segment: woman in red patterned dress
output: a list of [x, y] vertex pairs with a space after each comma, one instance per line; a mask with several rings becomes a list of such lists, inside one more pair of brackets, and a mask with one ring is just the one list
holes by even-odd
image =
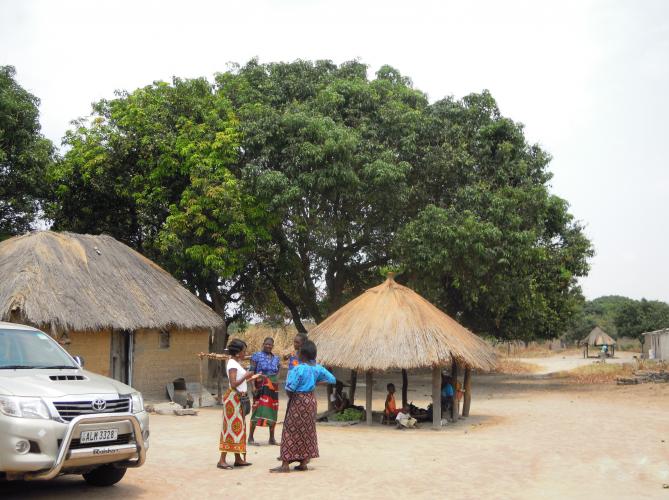
[[223, 469], [233, 469], [226, 462], [226, 453], [235, 453], [234, 467], [238, 467], [251, 465], [246, 459], [246, 436], [245, 413], [243, 401], [248, 401], [247, 386], [247, 381], [253, 380], [259, 376], [244, 369], [240, 363], [244, 359], [246, 348], [246, 343], [238, 339], [233, 339], [228, 346], [228, 351], [231, 356], [227, 363], [227, 373], [230, 385], [223, 398], [223, 420], [219, 446], [221, 454], [216, 467]]

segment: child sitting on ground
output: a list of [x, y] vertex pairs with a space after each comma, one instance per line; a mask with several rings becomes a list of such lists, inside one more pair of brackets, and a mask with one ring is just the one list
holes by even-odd
[[388, 393], [386, 399], [384, 412], [387, 418], [395, 418], [399, 411], [396, 407], [395, 396], [394, 398], [395, 388], [394, 384], [390, 383], [387, 386]]
[[417, 421], [415, 418], [411, 417], [409, 408], [404, 407], [397, 413], [396, 417], [397, 427], [402, 429], [407, 428], [413, 428]]

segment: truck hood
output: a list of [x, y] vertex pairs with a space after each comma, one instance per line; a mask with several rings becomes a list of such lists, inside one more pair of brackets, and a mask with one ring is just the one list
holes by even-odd
[[[61, 370], [47, 369], [0, 370], [0, 395], [26, 396], [33, 397], [50, 397], [55, 398], [72, 395], [95, 394], [119, 394], [123, 395], [135, 392], [131, 387], [118, 381], [80, 369], [65, 369]], [[83, 376], [85, 380], [52, 380], [52, 376], [75, 375]]]

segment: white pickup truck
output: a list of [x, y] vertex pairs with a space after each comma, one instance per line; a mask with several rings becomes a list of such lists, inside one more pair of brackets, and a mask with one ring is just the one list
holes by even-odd
[[149, 418], [144, 409], [141, 394], [123, 383], [83, 370], [83, 359], [70, 355], [48, 335], [32, 327], [10, 323], [0, 322], [0, 480], [49, 480], [61, 474], [82, 474], [88, 483], [98, 486], [108, 486], [119, 482], [129, 467], [139, 467], [144, 463], [149, 440]]

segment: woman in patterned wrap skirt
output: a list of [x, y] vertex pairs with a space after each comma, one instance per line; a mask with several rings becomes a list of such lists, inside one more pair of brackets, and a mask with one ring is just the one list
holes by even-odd
[[300, 351], [300, 363], [290, 371], [286, 383], [286, 389], [289, 399], [282, 432], [280, 458], [282, 462], [281, 466], [271, 469], [270, 472], [289, 472], [289, 464], [298, 460], [299, 464], [294, 470], [307, 470], [307, 464], [311, 458], [318, 458], [319, 454], [315, 422], [317, 407], [316, 399], [314, 393], [316, 384], [321, 383], [335, 384], [336, 379], [330, 372], [315, 362], [317, 352], [315, 344], [311, 341], [305, 341]]
[[246, 429], [242, 398], [247, 397], [247, 380], [253, 380], [258, 377], [251, 372], [247, 372], [239, 363], [244, 359], [246, 344], [238, 339], [233, 339], [228, 346], [228, 351], [231, 356], [227, 363], [227, 371], [230, 387], [226, 392], [223, 399], [223, 419], [219, 445], [219, 449], [221, 453], [217, 466], [220, 469], [233, 469], [225, 461], [227, 452], [235, 454], [234, 466], [238, 467], [252, 465], [245, 460], [246, 450]]

